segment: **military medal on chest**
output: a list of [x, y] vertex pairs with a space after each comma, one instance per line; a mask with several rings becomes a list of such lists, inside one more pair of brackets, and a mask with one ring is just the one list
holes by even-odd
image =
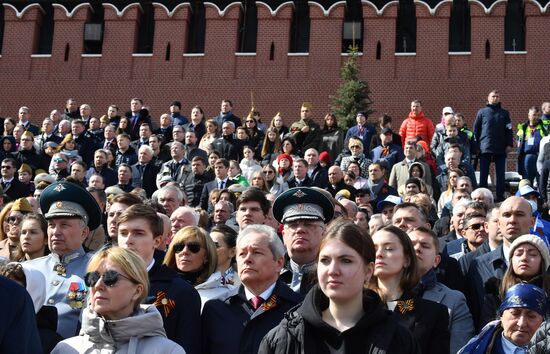
[[87, 293], [87, 289], [85, 285], [81, 282], [71, 282], [69, 288], [69, 292], [67, 293], [67, 297], [69, 301], [69, 306], [74, 309], [82, 309], [84, 301], [86, 297]]
[[61, 263], [56, 263], [53, 270], [60, 276], [66, 276], [66, 269], [65, 265]]

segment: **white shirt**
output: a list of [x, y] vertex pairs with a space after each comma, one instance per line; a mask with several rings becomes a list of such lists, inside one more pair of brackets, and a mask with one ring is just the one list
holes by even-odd
[[[275, 282], [263, 292], [260, 294], [259, 295], [265, 302], [271, 295], [276, 285], [276, 282]], [[244, 286], [245, 294], [246, 297], [248, 301], [249, 301], [257, 295], [254, 294], [245, 287], [247, 286]]]

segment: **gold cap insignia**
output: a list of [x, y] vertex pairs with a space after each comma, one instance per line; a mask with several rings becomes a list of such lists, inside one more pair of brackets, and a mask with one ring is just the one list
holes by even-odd
[[307, 196], [306, 195], [301, 189], [299, 190], [295, 193], [292, 195], [299, 198], [305, 197], [303, 196]]

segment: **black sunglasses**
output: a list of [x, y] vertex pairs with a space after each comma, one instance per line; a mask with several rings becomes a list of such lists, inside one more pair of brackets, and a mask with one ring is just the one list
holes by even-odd
[[183, 251], [186, 246], [189, 250], [189, 251], [195, 254], [199, 252], [202, 247], [199, 243], [195, 242], [190, 242], [186, 243], [180, 242], [173, 245], [173, 249], [175, 253], [179, 253]]
[[484, 225], [484, 223], [475, 223], [477, 224], [472, 224], [467, 227], [467, 229], [471, 229], [475, 231], [480, 230]]
[[101, 277], [103, 277], [103, 283], [107, 286], [111, 287], [115, 285], [121, 277], [126, 279], [134, 283], [135, 281], [124, 275], [117, 272], [113, 270], [107, 270], [102, 276], [98, 271], [90, 272], [86, 273], [84, 277], [85, 284], [90, 288], [95, 286]]

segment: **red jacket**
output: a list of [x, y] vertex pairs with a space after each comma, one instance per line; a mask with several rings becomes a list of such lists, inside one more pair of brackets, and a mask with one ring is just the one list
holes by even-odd
[[415, 115], [411, 112], [408, 116], [403, 122], [400, 128], [399, 133], [402, 138], [403, 146], [405, 146], [406, 142], [418, 135], [420, 135], [424, 141], [430, 143], [434, 134], [435, 129], [433, 122], [429, 118], [425, 117], [424, 113], [420, 111], [419, 115]]

